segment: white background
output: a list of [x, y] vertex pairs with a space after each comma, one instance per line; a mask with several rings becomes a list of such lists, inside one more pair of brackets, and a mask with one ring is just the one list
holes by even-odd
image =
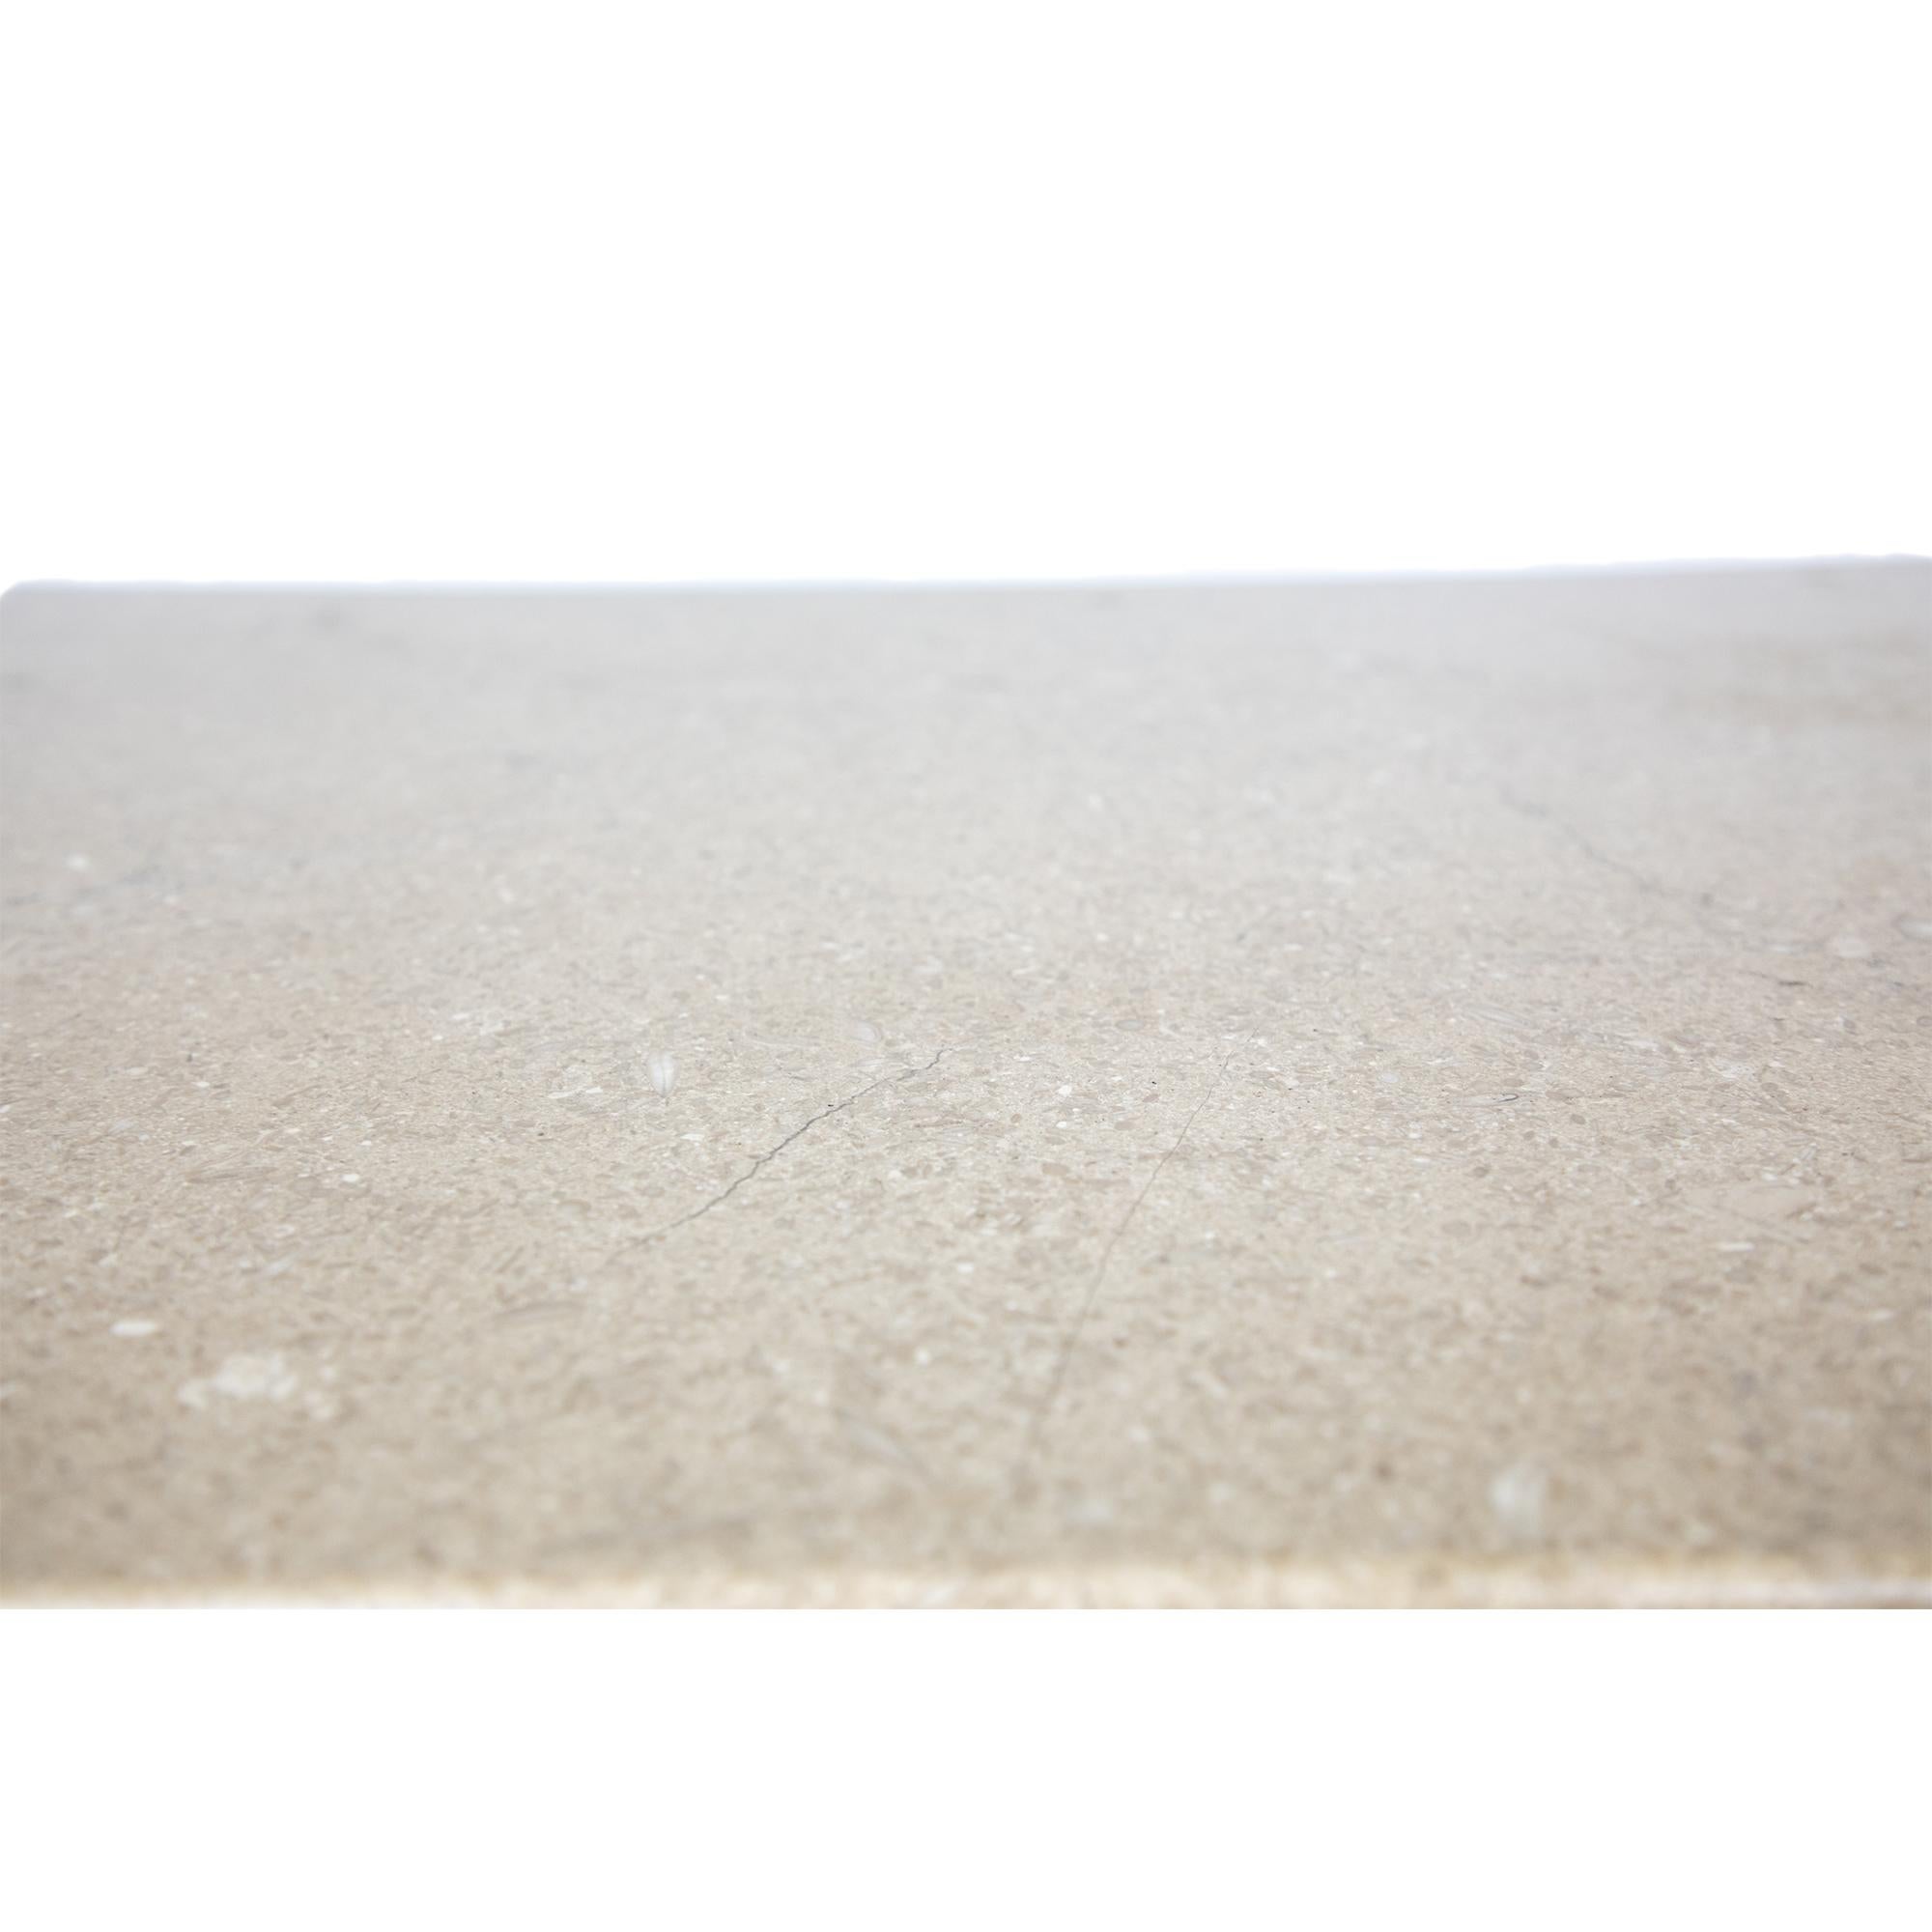
[[1925, 1619], [1912, 1612], [862, 1613], [17, 1612], [9, 1626], [0, 1788], [9, 1923], [41, 1932], [180, 1926], [464, 1932], [464, 1928], [892, 1928], [892, 1932], [1293, 1927], [1314, 1932], [1884, 1932], [1925, 1923]]
[[27, 1], [5, 32], [0, 583], [34, 578], [613, 581], [1033, 577], [1498, 566], [1932, 550], [1928, 104], [1922, 7], [1863, 1], [1233, 5], [681, 0], [672, 5]]
[[[7, 12], [0, 66], [0, 579], [744, 582], [1519, 567], [1663, 558], [1927, 551], [1928, 71], [1914, 7], [1859, 4], [1378, 5], [895, 5], [456, 6], [31, 0]], [[22, 1927], [133, 1925], [1426, 1924], [1764, 1926], [1924, 1922], [1927, 1675], [1922, 1619], [1860, 1616], [554, 1618], [14, 1612], [0, 1627], [0, 1895]]]

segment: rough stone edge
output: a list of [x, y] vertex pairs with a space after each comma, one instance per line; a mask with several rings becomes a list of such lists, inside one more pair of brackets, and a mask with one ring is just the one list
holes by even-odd
[[1791, 1563], [1575, 1560], [1058, 1565], [969, 1573], [826, 1566], [779, 1574], [710, 1565], [652, 1574], [587, 1574], [571, 1577], [318, 1578], [297, 1582], [229, 1577], [153, 1582], [120, 1578], [0, 1583], [0, 1604], [19, 1607], [261, 1606], [796, 1608], [1316, 1608], [1485, 1607], [1561, 1608], [1932, 1607], [1932, 1565], [1902, 1557], [1826, 1574]]

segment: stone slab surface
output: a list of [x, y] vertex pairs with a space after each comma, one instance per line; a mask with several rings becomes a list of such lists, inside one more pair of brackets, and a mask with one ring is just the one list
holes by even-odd
[[1908, 563], [1479, 581], [1053, 590], [549, 595], [14, 591], [0, 608], [4, 1086], [0, 1098], [0, 1582], [15, 1601], [268, 1597], [700, 1603], [1919, 1602], [1932, 1590], [1932, 1276], [1923, 1223], [1932, 1024], [1932, 566]]

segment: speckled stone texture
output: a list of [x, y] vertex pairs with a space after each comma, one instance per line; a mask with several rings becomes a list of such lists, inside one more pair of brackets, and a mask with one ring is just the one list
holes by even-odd
[[14, 1599], [275, 1597], [687, 1602], [1918, 1602], [1932, 1596], [1932, 1274], [1921, 1226], [1932, 1025], [1932, 566], [1907, 563], [1475, 582], [952, 592], [491, 595], [14, 592], [4, 603], [4, 1337], [0, 1575]]

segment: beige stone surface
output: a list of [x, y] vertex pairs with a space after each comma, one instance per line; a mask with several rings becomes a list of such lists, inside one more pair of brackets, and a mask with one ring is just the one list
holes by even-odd
[[240, 1596], [679, 1602], [1890, 1602], [1932, 1591], [1932, 1276], [1922, 1224], [1932, 1026], [1932, 566], [1903, 563], [1471, 582], [720, 595], [14, 593], [0, 609], [4, 831], [4, 1364], [0, 1369], [0, 1577], [14, 1599]]

